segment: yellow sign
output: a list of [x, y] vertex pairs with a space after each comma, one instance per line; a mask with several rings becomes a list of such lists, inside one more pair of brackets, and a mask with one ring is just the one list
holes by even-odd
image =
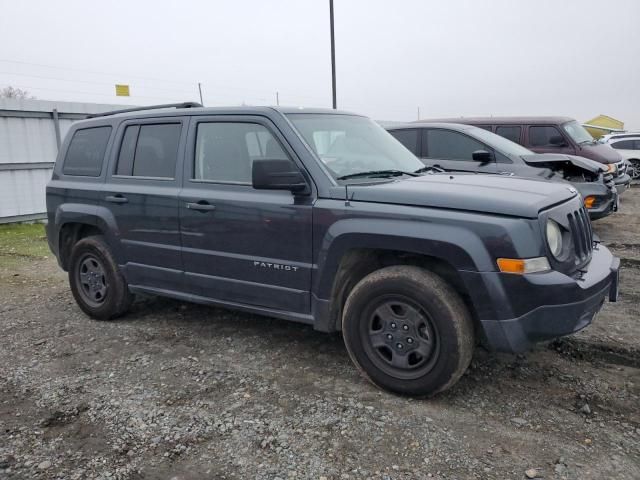
[[130, 89], [129, 85], [120, 84], [116, 84], [115, 86], [116, 92], [116, 96], [130, 96]]

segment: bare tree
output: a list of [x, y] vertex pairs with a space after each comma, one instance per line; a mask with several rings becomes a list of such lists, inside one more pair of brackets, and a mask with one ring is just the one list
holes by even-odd
[[35, 97], [30, 95], [28, 91], [19, 88], [8, 86], [0, 90], [0, 98], [23, 99], [35, 99]]

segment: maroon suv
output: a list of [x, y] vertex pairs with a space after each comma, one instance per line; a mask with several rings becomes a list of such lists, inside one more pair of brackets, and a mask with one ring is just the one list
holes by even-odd
[[467, 117], [427, 120], [429, 122], [443, 122], [473, 125], [493, 132], [517, 143], [537, 153], [554, 153], [581, 156], [608, 165], [609, 171], [613, 174], [617, 190], [620, 194], [630, 185], [631, 177], [626, 173], [627, 165], [618, 152], [608, 145], [597, 143], [593, 138], [576, 120], [569, 117], [541, 116], [539, 117]]

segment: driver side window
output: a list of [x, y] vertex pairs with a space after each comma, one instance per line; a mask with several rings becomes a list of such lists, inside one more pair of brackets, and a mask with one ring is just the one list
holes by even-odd
[[552, 126], [531, 126], [529, 129], [529, 142], [532, 147], [556, 147], [552, 139], [558, 138], [563, 139], [562, 135], [558, 129]]
[[256, 123], [226, 122], [200, 122], [197, 129], [195, 159], [193, 179], [198, 180], [227, 183], [251, 184], [252, 170], [252, 164], [254, 160], [263, 159], [285, 159], [289, 158], [278, 141], [266, 127]]
[[423, 157], [433, 159], [439, 159], [469, 161], [473, 160], [472, 155], [474, 151], [481, 150], [487, 150], [487, 147], [480, 142], [459, 132], [440, 129], [428, 129], [423, 132]]

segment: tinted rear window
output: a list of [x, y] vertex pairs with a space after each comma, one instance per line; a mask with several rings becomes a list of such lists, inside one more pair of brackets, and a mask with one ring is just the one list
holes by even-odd
[[116, 171], [116, 175], [164, 178], [174, 178], [177, 159], [177, 154], [181, 129], [181, 123], [169, 124], [132, 125], [127, 127], [121, 144]]
[[112, 129], [110, 126], [78, 129], [74, 134], [69, 145], [64, 161], [63, 168], [64, 175], [89, 176], [96, 177], [100, 176], [103, 162], [107, 145]]

